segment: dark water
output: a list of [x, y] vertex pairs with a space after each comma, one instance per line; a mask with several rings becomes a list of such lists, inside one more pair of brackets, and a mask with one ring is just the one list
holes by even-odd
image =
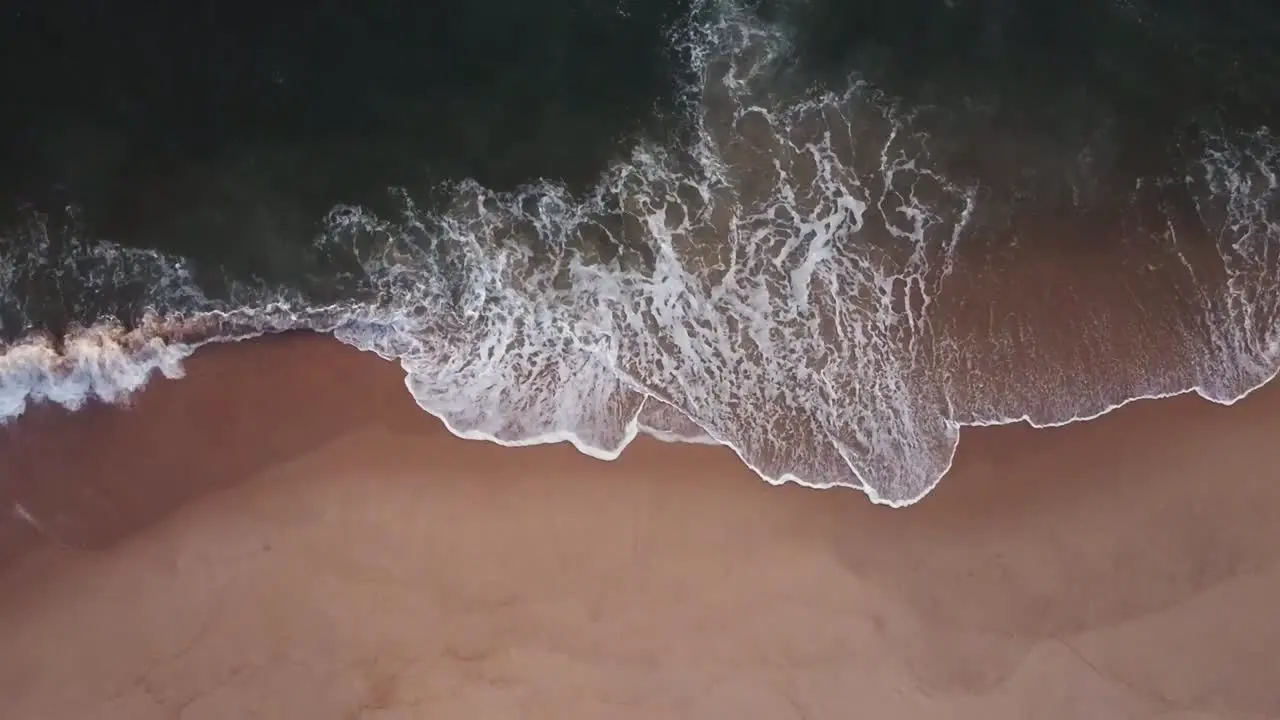
[[77, 207], [83, 233], [186, 255], [201, 264], [283, 280], [307, 271], [323, 275], [326, 258], [304, 257], [326, 211], [342, 202], [386, 209], [389, 187], [407, 187], [425, 196], [440, 183], [471, 177], [498, 190], [548, 177], [581, 189], [595, 181], [606, 163], [623, 155], [627, 137], [676, 132], [679, 124], [672, 116], [682, 64], [666, 36], [689, 11], [688, 3], [322, 2], [301, 11], [257, 3], [205, 0], [164, 7], [142, 2], [39, 1], [11, 3], [0, 23], [0, 70], [8, 108], [0, 124], [5, 162], [0, 185], [7, 211], [26, 205], [57, 216], [68, 203]]
[[[56, 217], [73, 205], [83, 234], [184, 254], [205, 266], [294, 280], [301, 271], [323, 275], [323, 257], [305, 257], [324, 213], [341, 202], [387, 211], [390, 187], [412, 188], [423, 198], [440, 184], [470, 177], [497, 191], [549, 177], [583, 191], [639, 136], [678, 134], [684, 119], [676, 106], [690, 68], [670, 38], [689, 17], [692, 0], [672, 2], [323, 2], [302, 11], [257, 4], [203, 0], [162, 8], [148, 3], [26, 0], [9, 5], [0, 24], [0, 74], [8, 111], [0, 119], [0, 197], [8, 213], [30, 207]], [[1182, 171], [1202, 126], [1275, 127], [1280, 108], [1280, 12], [1267, 3], [1174, 0], [1044, 3], [1016, 0], [778, 0], [752, 4], [753, 12], [789, 30], [795, 46], [782, 92], [843, 86], [852, 72], [912, 108], [945, 116], [937, 132], [954, 134], [947, 167], [998, 189], [1013, 160], [1037, 180], [1041, 194], [1070, 192], [1059, 161], [1090, 148], [1101, 155], [1093, 180], [1107, 187], [1128, 188], [1136, 177]]]
[[[18, 0], [0, 14], [0, 316], [10, 369], [2, 417], [19, 414], [27, 399], [115, 398], [185, 354], [181, 341], [309, 327], [406, 362], [418, 401], [461, 432], [513, 442], [567, 438], [608, 457], [641, 430], [729, 442], [764, 475], [859, 486], [896, 502], [918, 496], [947, 466], [958, 425], [1027, 417], [1054, 423], [1093, 414], [1127, 398], [1193, 389], [1227, 402], [1274, 370], [1280, 155], [1280, 12], [1271, 3], [1194, 0], [853, 0], [450, 2], [319, 2], [300, 11], [256, 3]], [[61, 341], [96, 325], [113, 333], [67, 348]], [[30, 355], [33, 332], [49, 347]], [[1068, 279], [1045, 282], [1046, 265]]]

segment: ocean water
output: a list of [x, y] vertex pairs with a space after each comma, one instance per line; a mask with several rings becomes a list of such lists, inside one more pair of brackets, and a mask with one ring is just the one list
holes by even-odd
[[1229, 404], [1272, 378], [1280, 362], [1280, 16], [1261, 2], [1101, 0], [1056, 4], [995, 0], [836, 0], [488, 3], [323, 2], [305, 13], [203, 1], [161, 11], [138, 2], [20, 1], [0, 17], [0, 71], [8, 110], [0, 118], [0, 421], [16, 421], [34, 403], [122, 402], [156, 376], [181, 377], [183, 360], [202, 345], [295, 330], [318, 331], [401, 364], [408, 393], [458, 435], [512, 445], [567, 441], [594, 457], [613, 458], [641, 431], [668, 441], [727, 444], [766, 481], [858, 488], [879, 504], [910, 505], [945, 475], [963, 426], [1024, 421], [1043, 426], [1090, 418], [1133, 399], [1192, 392]]

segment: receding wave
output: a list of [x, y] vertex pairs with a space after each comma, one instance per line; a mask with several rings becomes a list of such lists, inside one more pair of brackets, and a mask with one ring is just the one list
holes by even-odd
[[[1002, 191], [959, 171], [930, 113], [905, 107], [855, 77], [840, 92], [778, 92], [778, 62], [789, 50], [783, 32], [726, 5], [673, 37], [695, 70], [684, 106], [696, 131], [682, 144], [643, 143], [585, 194], [548, 182], [505, 193], [470, 182], [456, 184], [443, 208], [424, 210], [402, 191], [397, 215], [340, 205], [327, 215], [315, 251], [349, 261], [356, 299], [324, 304], [270, 283], [232, 283], [216, 300], [204, 294], [184, 259], [83, 238], [72, 243], [32, 242], [49, 231], [50, 218], [33, 215], [8, 241], [29, 249], [0, 269], [0, 310], [22, 327], [30, 287], [59, 278], [93, 299], [112, 298], [143, 312], [127, 325], [113, 318], [58, 334], [26, 333], [0, 349], [0, 419], [11, 420], [39, 400], [76, 408], [91, 400], [122, 402], [156, 373], [180, 377], [182, 360], [203, 344], [295, 329], [314, 330], [401, 364], [409, 393], [456, 434], [511, 445], [567, 441], [594, 457], [613, 458], [641, 431], [668, 441], [725, 443], [767, 481], [858, 488], [878, 503], [909, 505], [932, 489], [950, 465], [961, 426], [1026, 421], [1041, 427], [1091, 417], [1132, 399], [1196, 391], [1212, 401], [1230, 403], [1272, 377], [1280, 358], [1280, 143], [1265, 129], [1203, 131], [1196, 155], [1175, 176], [1143, 178], [1106, 202], [1116, 220], [1103, 231], [1072, 223], [1070, 211], [1016, 203], [1017, 182]], [[1078, 193], [1089, 193], [1089, 155], [1065, 158], [1062, 175]]]

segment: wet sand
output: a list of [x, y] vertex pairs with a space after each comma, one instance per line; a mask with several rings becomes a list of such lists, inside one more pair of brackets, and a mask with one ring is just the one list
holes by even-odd
[[564, 446], [511, 449], [455, 438], [411, 403], [397, 367], [317, 337], [295, 336], [204, 350], [189, 362], [187, 379], [156, 382], [127, 409], [95, 407], [73, 415], [41, 409], [0, 432], [0, 562], [0, 717], [31, 719], [378, 718], [667, 718], [759, 720], [850, 718], [1196, 718], [1279, 718], [1280, 708], [1280, 387], [1265, 389], [1229, 409], [1192, 397], [1136, 403], [1093, 422], [1042, 431], [1019, 426], [964, 430], [954, 469], [931, 496], [906, 511], [871, 506], [859, 493], [769, 486], [755, 479], [727, 449], [638, 441], [615, 463], [596, 462]]

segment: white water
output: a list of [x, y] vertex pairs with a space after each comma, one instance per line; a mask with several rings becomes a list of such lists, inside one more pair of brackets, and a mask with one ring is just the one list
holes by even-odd
[[[681, 36], [704, 80], [688, 97], [699, 131], [693, 148], [641, 147], [582, 198], [549, 184], [506, 195], [463, 183], [448, 211], [435, 215], [418, 211], [406, 197], [402, 217], [380, 219], [358, 208], [335, 208], [322, 241], [330, 251], [354, 252], [380, 292], [377, 304], [316, 308], [282, 295], [243, 290], [244, 301], [220, 307], [200, 296], [181, 260], [101, 244], [86, 250], [103, 274], [144, 272], [165, 279], [152, 285], [159, 306], [189, 309], [185, 316], [162, 313], [131, 334], [107, 325], [73, 333], [60, 351], [40, 337], [0, 350], [0, 421], [15, 418], [34, 400], [76, 408], [91, 398], [120, 403], [157, 371], [174, 378], [196, 345], [169, 341], [207, 323], [234, 324], [237, 338], [292, 328], [312, 328], [401, 364], [415, 401], [460, 436], [514, 446], [566, 441], [595, 458], [614, 459], [640, 431], [670, 441], [725, 443], [768, 482], [857, 488], [878, 504], [908, 505], [928, 493], [950, 466], [961, 427], [1025, 421], [1040, 427], [1091, 418], [1138, 398], [1194, 392], [1229, 404], [1274, 376], [1280, 354], [1277, 245], [1277, 144], [1266, 133], [1221, 141], [1184, 180], [1198, 189], [1205, 228], [1218, 237], [1216, 269], [1226, 282], [1203, 281], [1171, 237], [1170, 271], [1196, 288], [1201, 316], [1180, 342], [1193, 348], [1191, 367], [1086, 368], [1038, 356], [1042, 374], [998, 379], [967, 374], [972, 367], [1012, 367], [1025, 350], [1000, 333], [1024, 326], [1016, 308], [998, 308], [1014, 320], [990, 322], [990, 337], [967, 337], [948, 317], [938, 298], [983, 291], [983, 279], [963, 270], [976, 234], [977, 189], [953, 183], [933, 168], [928, 134], [864, 87], [782, 106], [768, 96], [763, 79], [784, 38], [725, 9], [716, 23]], [[1106, 335], [1093, 335], [1087, 317], [1075, 326], [1084, 353], [1106, 358]], [[355, 238], [392, 237], [374, 248]], [[602, 249], [629, 248], [615, 258]]]

